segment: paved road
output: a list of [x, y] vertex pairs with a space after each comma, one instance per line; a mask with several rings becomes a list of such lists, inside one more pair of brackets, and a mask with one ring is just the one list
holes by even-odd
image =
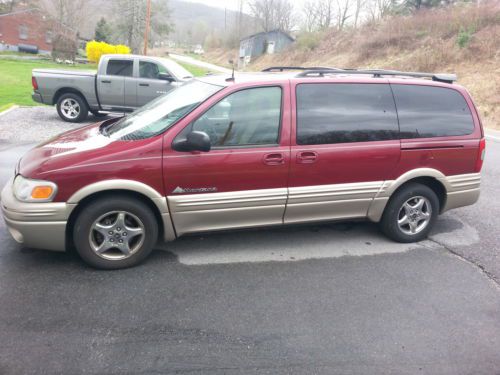
[[230, 69], [226, 68], [216, 65], [199, 60], [196, 59], [189, 56], [181, 55], [177, 54], [169, 53], [169, 57], [175, 60], [204, 68], [214, 72], [225, 73], [229, 73], [229, 74], [233, 71]]
[[[53, 253], [19, 248], [0, 225], [0, 374], [164, 374], [498, 374], [500, 370], [500, 261], [498, 255], [500, 144], [493, 139], [488, 142], [487, 160], [485, 164], [482, 197], [477, 205], [443, 214], [430, 240], [414, 245], [395, 244], [381, 236], [374, 225], [366, 223], [326, 224], [235, 232], [183, 238], [155, 252], [148, 262], [136, 268], [112, 272], [97, 271], [87, 267], [73, 254]], [[16, 159], [32, 145], [33, 134], [27, 134], [29, 119], [21, 123], [15, 142], [11, 137], [3, 138], [21, 113], [15, 111], [0, 118], [0, 183], [7, 181]], [[55, 123], [35, 135], [40, 140], [60, 125]], [[30, 114], [35, 117], [48, 109], [36, 109]]]

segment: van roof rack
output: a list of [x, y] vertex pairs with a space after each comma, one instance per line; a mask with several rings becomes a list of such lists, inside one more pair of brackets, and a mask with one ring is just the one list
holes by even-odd
[[263, 69], [261, 72], [282, 72], [288, 70], [297, 70], [308, 71], [315, 70], [332, 71], [345, 70], [343, 69], [336, 68], [330, 67], [311, 67], [291, 66], [274, 66]]
[[310, 68], [296, 75], [296, 77], [307, 77], [322, 76], [334, 74], [347, 74], [351, 75], [355, 74], [364, 75], [371, 75], [376, 78], [379, 78], [383, 76], [397, 76], [419, 78], [427, 78], [437, 82], [452, 83], [458, 80], [456, 74], [438, 73], [409, 72], [398, 71], [394, 70], [372, 69], [365, 70], [347, 69], [318, 69]]

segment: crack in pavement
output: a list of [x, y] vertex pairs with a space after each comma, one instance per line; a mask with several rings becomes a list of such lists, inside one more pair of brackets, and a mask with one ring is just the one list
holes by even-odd
[[[430, 237], [426, 240], [431, 242], [445, 249], [449, 253], [454, 256], [478, 269], [484, 275], [493, 283], [498, 290], [500, 290], [500, 282], [495, 278], [494, 274], [487, 271], [485, 267], [480, 264], [475, 262], [471, 259], [469, 259], [452, 248], [444, 243], [438, 241]], [[435, 250], [435, 248], [425, 245], [425, 243], [422, 243], [423, 246], [428, 248], [431, 250]]]

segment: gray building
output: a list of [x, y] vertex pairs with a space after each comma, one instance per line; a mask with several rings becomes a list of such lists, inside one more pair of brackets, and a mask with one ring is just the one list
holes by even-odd
[[238, 64], [240, 68], [251, 62], [255, 58], [264, 54], [271, 54], [280, 52], [285, 49], [294, 42], [294, 39], [288, 34], [280, 30], [273, 30], [268, 32], [262, 32], [245, 37], [240, 41], [239, 58]]

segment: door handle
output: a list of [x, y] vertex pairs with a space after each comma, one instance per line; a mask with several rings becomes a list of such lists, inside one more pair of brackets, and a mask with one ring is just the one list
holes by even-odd
[[317, 152], [311, 151], [302, 151], [297, 154], [297, 163], [302, 163], [306, 164], [309, 163], [313, 163], [317, 161], [318, 156]]
[[272, 153], [264, 155], [263, 161], [265, 165], [280, 165], [284, 164], [285, 160], [283, 154], [279, 153]]
[[147, 83], [140, 83], [139, 86], [148, 87], [149, 87], [149, 84]]
[[109, 80], [103, 80], [100, 82], [105, 83], [111, 83], [111, 81]]

